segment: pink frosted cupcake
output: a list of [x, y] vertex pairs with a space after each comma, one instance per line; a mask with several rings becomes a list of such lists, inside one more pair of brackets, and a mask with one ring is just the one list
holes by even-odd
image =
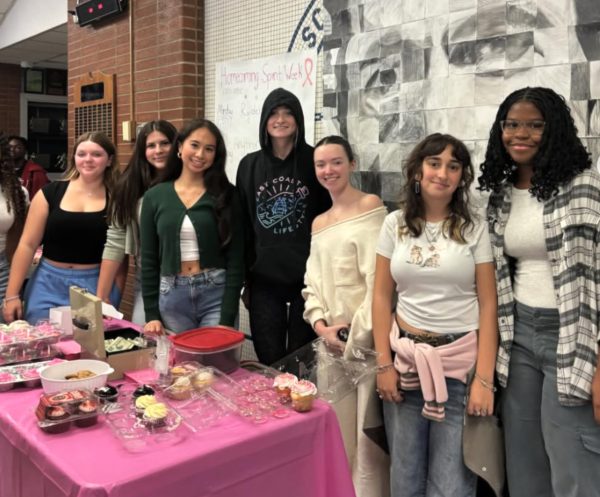
[[281, 402], [284, 403], [288, 403], [290, 400], [290, 395], [292, 386], [298, 382], [298, 378], [294, 375], [290, 373], [283, 373], [275, 377], [273, 383], [273, 387], [278, 395]]
[[35, 387], [39, 386], [40, 382], [41, 382], [38, 370], [36, 369], [29, 369], [22, 372], [21, 375], [23, 379], [24, 383], [26, 387]]
[[15, 375], [5, 372], [4, 373], [0, 373], [0, 392], [7, 391], [13, 388], [16, 379]]
[[313, 402], [317, 394], [317, 388], [313, 383], [307, 380], [300, 380], [291, 387], [291, 392], [292, 408], [298, 412], [309, 412], [312, 408]]

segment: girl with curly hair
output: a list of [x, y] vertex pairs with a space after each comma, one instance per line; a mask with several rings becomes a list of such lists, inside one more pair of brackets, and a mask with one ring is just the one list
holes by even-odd
[[488, 219], [496, 269], [500, 342], [495, 371], [502, 389], [501, 412], [504, 424], [508, 484], [511, 497], [541, 495], [598, 496], [598, 472], [600, 467], [600, 374], [597, 367], [600, 335], [600, 176], [591, 167], [591, 160], [580, 139], [572, 117], [563, 97], [548, 88], [530, 87], [514, 91], [501, 104], [491, 129], [489, 142], [479, 179], [480, 189], [491, 192], [488, 207]]
[[144, 326], [145, 321], [141, 291], [141, 273], [139, 251], [140, 241], [139, 219], [143, 194], [157, 182], [160, 172], [164, 171], [171, 148], [177, 132], [176, 128], [169, 122], [164, 120], [157, 120], [146, 123], [141, 129], [136, 139], [135, 149], [127, 167], [118, 180], [109, 202], [108, 213], [109, 226], [106, 243], [103, 254], [97, 291], [97, 295], [107, 303], [113, 283], [123, 275], [121, 270], [128, 268], [128, 256], [134, 257], [137, 269], [135, 277], [134, 303], [131, 321]]
[[[96, 290], [102, 251], [106, 240], [106, 210], [110, 192], [118, 174], [115, 146], [105, 134], [100, 132], [86, 132], [75, 141], [72, 155], [63, 181], [56, 181], [42, 187], [32, 200], [23, 231], [11, 265], [9, 280], [4, 301], [3, 314], [7, 323], [23, 317], [31, 323], [48, 317], [50, 308], [69, 305], [69, 287], [74, 284], [91, 292]], [[24, 295], [25, 309], [21, 300], [21, 290], [35, 253], [39, 245], [43, 245], [43, 257], [26, 286]], [[117, 305], [121, 295], [115, 287], [111, 294], [111, 302]]]
[[0, 134], [0, 296], [5, 294], [8, 281], [9, 265], [22, 232], [26, 214], [28, 201], [27, 191], [22, 185], [14, 169], [8, 160], [8, 139]]
[[225, 172], [226, 150], [222, 134], [215, 124], [203, 118], [190, 121], [178, 134], [168, 158], [162, 182], [151, 188], [144, 196], [141, 215], [142, 288], [146, 323], [144, 330], [151, 334], [162, 334], [166, 330], [180, 332], [202, 326], [217, 325], [235, 326], [244, 272], [243, 256], [244, 242], [241, 207], [236, 193]]
[[491, 249], [487, 226], [470, 212], [469, 189], [474, 177], [470, 156], [464, 144], [452, 136], [437, 133], [427, 137], [413, 149], [404, 168], [405, 180], [399, 209], [386, 217], [377, 242], [372, 314], [374, 342], [378, 355], [377, 391], [383, 402], [384, 419], [391, 459], [391, 493], [392, 497], [446, 495], [467, 497], [475, 495], [476, 477], [463, 463], [462, 444], [467, 374], [475, 366], [475, 378], [470, 387], [467, 414], [477, 416], [491, 415], [494, 407], [493, 374], [497, 347], [496, 296]]

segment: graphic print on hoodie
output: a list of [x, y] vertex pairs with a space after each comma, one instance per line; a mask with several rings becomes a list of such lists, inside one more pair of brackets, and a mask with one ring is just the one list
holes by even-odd
[[[296, 96], [287, 90], [279, 88], [272, 91], [265, 100], [261, 113], [259, 138], [261, 149], [244, 157], [238, 168], [236, 182], [246, 217], [248, 266], [252, 277], [264, 277], [270, 280], [285, 284], [302, 282], [310, 247], [310, 233], [313, 219], [332, 205], [329, 194], [318, 182], [315, 175], [313, 161], [313, 148], [306, 143], [304, 121], [301, 105]], [[267, 132], [267, 121], [273, 110], [280, 105], [290, 109], [296, 122], [297, 132], [293, 150], [284, 160], [273, 155], [269, 136]]]

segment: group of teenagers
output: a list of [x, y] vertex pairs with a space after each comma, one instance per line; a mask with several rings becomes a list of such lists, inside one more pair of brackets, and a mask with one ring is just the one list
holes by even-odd
[[[600, 374], [598, 370], [600, 307], [600, 179], [580, 138], [564, 98], [548, 88], [525, 88], [510, 93], [497, 110], [478, 179], [466, 145], [451, 135], [435, 133], [419, 142], [402, 164], [403, 180], [397, 209], [389, 213], [379, 197], [356, 189], [351, 180], [357, 166], [350, 144], [340, 136], [327, 136], [312, 147], [306, 143], [302, 109], [297, 97], [282, 88], [270, 92], [264, 103], [260, 120], [260, 149], [240, 161], [235, 188], [225, 174], [226, 150], [221, 132], [210, 120], [195, 119], [178, 131], [163, 119], [142, 126], [129, 165], [120, 175], [113, 143], [103, 133], [85, 133], [76, 140], [65, 179], [48, 184], [34, 195], [12, 260], [2, 308], [5, 321], [46, 319], [50, 308], [68, 304], [68, 286], [77, 285], [118, 306], [130, 256], [136, 261], [133, 321], [144, 325], [145, 333], [177, 332], [208, 325], [236, 326], [240, 295], [249, 312], [252, 337], [259, 360], [269, 365], [320, 336], [330, 348], [351, 362], [357, 345], [377, 350], [376, 374], [335, 405], [358, 497], [467, 497], [476, 495], [477, 477], [463, 462], [464, 416], [483, 417], [499, 414], [503, 427], [509, 496], [588, 497], [600, 494]], [[5, 232], [26, 214], [18, 180], [6, 181], [3, 160], [0, 228]], [[382, 405], [388, 455], [365, 431], [366, 420], [377, 416]], [[472, 187], [477, 178], [478, 189], [487, 194], [487, 208], [475, 208]], [[22, 290], [35, 253], [41, 244], [44, 256]], [[342, 327], [350, 330], [346, 343], [338, 337]]]

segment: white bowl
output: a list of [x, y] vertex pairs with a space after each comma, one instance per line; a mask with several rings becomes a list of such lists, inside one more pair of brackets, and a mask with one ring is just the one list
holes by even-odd
[[[80, 360], [68, 361], [48, 366], [40, 370], [40, 376], [44, 393], [51, 393], [69, 390], [87, 389], [91, 390], [105, 385], [108, 377], [114, 370], [109, 364], [99, 360], [81, 359]], [[68, 380], [64, 377], [82, 370], [88, 370], [94, 372], [96, 375], [92, 377], [75, 380]]]

